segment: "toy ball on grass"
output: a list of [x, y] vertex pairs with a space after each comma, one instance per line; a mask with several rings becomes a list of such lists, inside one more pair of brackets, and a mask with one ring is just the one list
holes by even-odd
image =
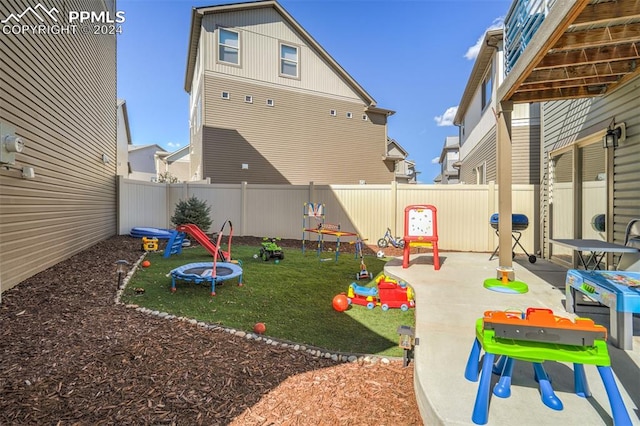
[[146, 268], [151, 266], [151, 262], [148, 260], [144, 260], [141, 264], [142, 267]]
[[257, 259], [258, 257], [257, 253], [256, 255], [255, 253], [253, 256], [254, 259]]
[[376, 255], [377, 255], [377, 258], [381, 258], [385, 257], [385, 253], [381, 250], [379, 250]]
[[348, 306], [349, 306], [348, 299], [345, 294], [337, 294], [333, 299], [332, 304], [334, 309], [339, 312], [343, 312], [347, 310]]
[[254, 332], [258, 334], [262, 334], [266, 331], [266, 327], [264, 323], [260, 322], [259, 322], [254, 325]]

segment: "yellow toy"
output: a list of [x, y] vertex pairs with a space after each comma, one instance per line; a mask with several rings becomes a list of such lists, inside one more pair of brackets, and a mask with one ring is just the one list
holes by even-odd
[[142, 237], [142, 247], [144, 251], [157, 251], [158, 249], [158, 239], [156, 238], [152, 238]]

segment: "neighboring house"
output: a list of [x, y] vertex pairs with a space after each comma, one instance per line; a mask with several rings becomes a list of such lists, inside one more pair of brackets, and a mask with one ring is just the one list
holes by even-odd
[[342, 68], [284, 8], [274, 1], [259, 1], [197, 8], [193, 9], [184, 89], [190, 94], [191, 140], [191, 180], [210, 179], [212, 183], [240, 183], [307, 184], [311, 181], [327, 184], [387, 183], [395, 179], [392, 162], [385, 162], [387, 143], [387, 118], [395, 112], [377, 107], [375, 99]]
[[118, 176], [128, 177], [131, 172], [128, 160], [128, 154], [129, 146], [132, 145], [126, 101], [118, 98], [117, 103], [117, 152], [116, 156], [117, 172]]
[[[496, 119], [496, 89], [502, 82], [504, 77], [503, 30], [487, 30], [453, 122], [459, 127], [459, 173], [458, 178], [461, 183], [474, 184], [483, 184], [497, 180]], [[539, 184], [540, 144], [540, 112], [539, 103], [515, 105], [511, 120], [513, 153], [512, 167], [513, 183], [526, 184]]]
[[449, 136], [445, 138], [439, 160], [439, 162], [441, 169], [439, 176], [434, 181], [440, 184], [454, 184], [459, 183], [459, 169], [461, 165], [459, 159], [459, 136]]
[[[116, 162], [117, 148], [116, 57], [116, 36], [104, 34], [35, 34], [26, 30], [18, 34], [1, 34], [0, 47], [0, 139], [19, 137], [24, 143], [24, 149], [9, 158], [2, 158], [0, 175], [0, 292], [13, 287], [22, 281], [117, 233]], [[36, 2], [29, 0], [16, 0], [0, 3], [0, 20], [10, 19], [26, 26], [66, 25], [70, 9], [95, 14], [115, 14], [115, 2], [97, 2], [75, 1], [56, 2], [56, 9], [43, 18], [32, 13]], [[91, 290], [87, 286], [87, 298], [89, 302]]]
[[407, 159], [408, 153], [397, 141], [391, 138], [387, 138], [387, 153], [384, 159], [384, 161], [392, 163], [392, 167], [395, 175], [395, 181], [398, 183], [416, 183], [417, 173], [415, 169], [415, 162], [411, 160]]
[[158, 160], [157, 167], [158, 176], [168, 173], [168, 176], [177, 179], [178, 182], [186, 182], [190, 180], [190, 148], [188, 145], [170, 153], [158, 153], [157, 156]]
[[150, 144], [148, 145], [130, 145], [128, 153], [129, 157], [130, 173], [128, 177], [135, 180], [141, 180], [149, 182], [156, 182], [158, 175], [158, 156], [169, 154], [163, 148], [156, 144]]

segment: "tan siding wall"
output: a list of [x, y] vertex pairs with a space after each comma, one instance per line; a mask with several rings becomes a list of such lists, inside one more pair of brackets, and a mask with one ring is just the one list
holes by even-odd
[[[607, 96], [599, 98], [551, 102], [543, 104], [544, 130], [543, 144], [545, 152], [567, 146], [606, 128], [614, 117], [616, 122], [625, 122], [627, 127], [627, 139], [616, 149], [607, 152], [614, 155], [613, 163], [614, 170], [609, 172], [608, 177], [613, 179], [613, 192], [612, 196], [614, 228], [614, 242], [622, 242], [626, 225], [633, 217], [640, 217], [640, 168], [638, 164], [640, 157], [640, 117], [638, 110], [640, 105], [640, 79], [637, 78]], [[549, 232], [549, 222], [545, 220], [545, 243]], [[548, 199], [548, 186], [544, 185], [544, 199]], [[605, 150], [601, 148], [601, 154], [605, 156]]]
[[[202, 21], [206, 56], [205, 69], [229, 75], [263, 82], [268, 85], [285, 86], [313, 92], [328, 93], [340, 97], [355, 100], [360, 98], [347, 83], [332, 70], [329, 66], [315, 51], [310, 48], [293, 28], [283, 21], [280, 15], [271, 7], [220, 14], [206, 14]], [[240, 44], [241, 66], [226, 65], [217, 61], [217, 25], [221, 25], [240, 32]], [[299, 47], [299, 67], [300, 79], [279, 77], [279, 42], [289, 43]]]
[[[194, 195], [211, 206], [212, 231], [218, 231], [226, 220], [233, 221], [234, 235], [275, 236], [285, 238], [302, 239], [304, 227], [314, 227], [318, 224], [313, 220], [303, 221], [303, 206], [305, 202], [324, 203], [327, 223], [340, 224], [342, 230], [358, 233], [373, 246], [389, 226], [395, 236], [402, 236], [404, 225], [404, 208], [412, 204], [430, 204], [437, 207], [439, 246], [442, 250], [457, 250], [483, 252], [492, 252], [499, 241], [489, 223], [490, 215], [497, 211], [498, 190], [496, 185], [417, 185], [392, 183], [384, 185], [321, 185], [179, 184], [168, 185], [148, 183], [124, 179], [120, 186], [121, 200], [128, 200], [120, 205], [122, 218], [127, 218], [128, 223], [120, 223], [120, 234], [129, 234], [131, 227], [150, 222], [159, 227], [171, 227], [169, 220], [178, 201]], [[521, 241], [529, 254], [538, 251], [537, 241], [538, 229], [535, 219], [538, 187], [533, 185], [513, 185], [513, 199], [515, 212], [525, 214], [530, 220], [530, 227], [523, 232]], [[142, 194], [167, 190], [166, 199], [160, 194], [147, 199]], [[318, 234], [306, 233], [305, 238], [315, 241]], [[347, 237], [342, 242], [353, 242], [353, 237]]]
[[[393, 171], [383, 163], [382, 158], [386, 149], [386, 119], [372, 116], [366, 121], [362, 119], [364, 104], [356, 102], [351, 102], [286, 90], [276, 90], [265, 86], [210, 76], [205, 77], [205, 127], [203, 131], [203, 155], [204, 177], [210, 177], [213, 183], [238, 183], [244, 181], [251, 183], [306, 184], [311, 181], [318, 183], [352, 184], [364, 180], [368, 183], [388, 183], [394, 179]], [[221, 91], [230, 92], [230, 100], [221, 99]], [[245, 103], [245, 95], [253, 96], [253, 103]], [[266, 106], [266, 99], [274, 99], [274, 107]], [[337, 116], [330, 116], [330, 109], [337, 110]], [[352, 112], [353, 118], [346, 118], [346, 112]], [[248, 164], [248, 169], [242, 170], [242, 164]]]
[[533, 125], [531, 126], [517, 126], [512, 127], [512, 179], [514, 184], [539, 184], [540, 174], [540, 125]]
[[[0, 121], [16, 127], [16, 133], [26, 141], [25, 151], [17, 156], [16, 167], [32, 166], [37, 176], [31, 180], [21, 179], [19, 170], [0, 169], [0, 278], [3, 291], [38, 272], [116, 233], [116, 100], [115, 37], [65, 34], [51, 35], [3, 34], [0, 49]], [[102, 2], [71, 1], [57, 4], [61, 20], [65, 20], [69, 10], [94, 10]], [[20, 12], [35, 4], [26, 0], [0, 3], [0, 17]], [[109, 164], [102, 164], [102, 154], [109, 156]]]
[[463, 161], [460, 170], [460, 182], [464, 182], [468, 184], [476, 184], [477, 181], [474, 169], [485, 163], [486, 182], [497, 181], [496, 164], [496, 135], [494, 127], [475, 148]]

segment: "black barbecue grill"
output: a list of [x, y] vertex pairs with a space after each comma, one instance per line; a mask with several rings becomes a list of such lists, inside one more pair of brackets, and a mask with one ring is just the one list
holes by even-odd
[[[529, 222], [527, 216], [523, 214], [512, 214], [512, 237], [514, 241], [512, 249], [512, 258], [515, 258], [515, 249], [518, 245], [528, 257], [529, 263], [535, 263], [537, 259], [535, 255], [529, 255], [520, 242], [522, 232], [528, 228]], [[499, 214], [495, 213], [490, 218], [490, 226], [494, 229], [497, 236], [499, 236]], [[492, 254], [489, 260], [491, 260], [497, 255], [499, 248], [499, 244]]]

